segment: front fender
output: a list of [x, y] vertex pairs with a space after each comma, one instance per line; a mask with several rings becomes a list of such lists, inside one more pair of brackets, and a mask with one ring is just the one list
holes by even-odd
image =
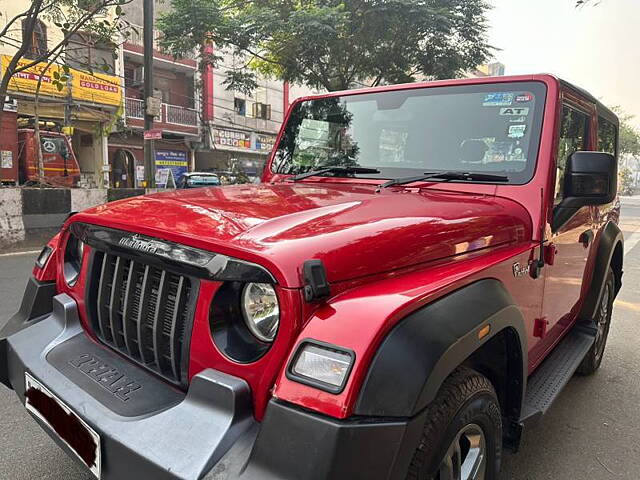
[[[500, 281], [493, 279], [485, 279], [464, 287], [416, 311], [401, 321], [387, 336], [377, 351], [359, 395], [355, 411], [357, 415], [374, 416], [413, 417], [434, 400], [442, 384], [451, 373], [489, 340], [506, 329], [510, 329], [516, 333], [518, 349], [515, 361], [519, 368], [513, 367], [516, 377], [509, 379], [519, 391], [517, 397], [520, 408], [524, 392], [527, 364], [526, 335], [523, 315]], [[480, 332], [488, 326], [490, 332], [481, 337]]]
[[[394, 328], [415, 312], [444, 298], [455, 291], [482, 281], [500, 284], [497, 280], [488, 279], [510, 276], [512, 261], [528, 254], [529, 249], [521, 245], [484, 253], [475, 257], [447, 263], [402, 275], [396, 275], [349, 290], [319, 305], [300, 333], [296, 343], [276, 383], [273, 394], [277, 398], [335, 418], [346, 418], [356, 413], [356, 404], [361, 404], [359, 397], [379, 350]], [[354, 352], [354, 361], [350, 376], [341, 392], [331, 393], [297, 382], [286, 376], [286, 368], [295, 356], [298, 346], [306, 339], [312, 339]], [[523, 332], [521, 315], [513, 307], [503, 312], [504, 318], [511, 318], [520, 341], [519, 352], [526, 350], [526, 336]], [[465, 302], [458, 318], [450, 318], [472, 328], [463, 317], [479, 308], [472, 302]], [[527, 360], [527, 355], [521, 353], [518, 368], [524, 371]], [[500, 306], [514, 304], [507, 292], [500, 298], [508, 298]], [[492, 335], [498, 333], [500, 325], [497, 319], [491, 330]], [[451, 338], [461, 339], [463, 333], [449, 331]], [[485, 318], [497, 312], [501, 308], [487, 309]], [[389, 391], [397, 391], [393, 384], [386, 387]], [[419, 380], [426, 381], [427, 377], [424, 371]], [[519, 378], [521, 389], [524, 382]]]

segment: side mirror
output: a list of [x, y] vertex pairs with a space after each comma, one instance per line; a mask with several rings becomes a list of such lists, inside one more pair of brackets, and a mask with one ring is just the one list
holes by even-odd
[[613, 155], [601, 152], [579, 151], [572, 154], [566, 165], [564, 180], [563, 198], [554, 210], [553, 230], [556, 231], [569, 220], [583, 206], [608, 204], [615, 200], [617, 193], [617, 161]]

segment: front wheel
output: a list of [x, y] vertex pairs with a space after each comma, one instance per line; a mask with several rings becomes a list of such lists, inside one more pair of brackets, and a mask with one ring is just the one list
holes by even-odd
[[497, 478], [500, 467], [502, 440], [502, 424], [500, 407], [492, 384], [486, 377], [471, 369], [463, 367], [457, 369], [444, 383], [435, 399], [427, 408], [425, 424], [421, 440], [414, 453], [407, 478], [411, 480], [493, 480]]

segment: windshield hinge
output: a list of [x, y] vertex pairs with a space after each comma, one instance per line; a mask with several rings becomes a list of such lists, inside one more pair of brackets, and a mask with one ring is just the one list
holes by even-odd
[[306, 260], [303, 265], [304, 297], [306, 302], [311, 302], [325, 298], [330, 297], [330, 287], [328, 282], [325, 268], [323, 262], [320, 260]]

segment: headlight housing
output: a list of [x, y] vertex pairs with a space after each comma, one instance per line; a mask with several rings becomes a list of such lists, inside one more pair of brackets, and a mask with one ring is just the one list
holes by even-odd
[[272, 285], [264, 283], [249, 283], [243, 288], [241, 303], [242, 311], [245, 323], [250, 332], [259, 340], [263, 342], [272, 342], [276, 335], [278, 329], [280, 317], [279, 305], [276, 291]]
[[80, 274], [84, 252], [84, 243], [74, 235], [70, 234], [67, 240], [64, 256], [64, 276], [66, 283], [70, 286], [75, 285]]
[[313, 340], [305, 340], [300, 345], [287, 371], [287, 377], [292, 380], [318, 388], [336, 394], [342, 392], [346, 384], [356, 356], [353, 351], [344, 349]]

